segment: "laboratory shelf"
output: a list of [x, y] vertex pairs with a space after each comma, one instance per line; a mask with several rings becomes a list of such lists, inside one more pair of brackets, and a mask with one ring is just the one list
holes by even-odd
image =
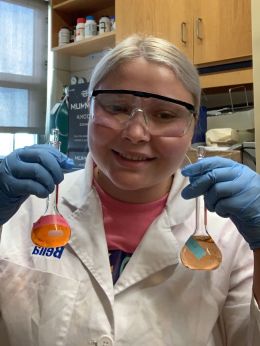
[[115, 31], [111, 32], [110, 32], [99, 35], [77, 42], [70, 43], [60, 47], [55, 47], [52, 49], [53, 51], [72, 56], [76, 56], [83, 57], [89, 54], [108, 49], [114, 47], [115, 45], [116, 38]]
[[115, 1], [113, 0], [64, 0], [53, 0], [52, 2], [52, 6], [53, 10], [57, 10], [61, 11], [65, 13], [80, 12], [95, 12], [107, 7], [112, 6], [114, 5]]

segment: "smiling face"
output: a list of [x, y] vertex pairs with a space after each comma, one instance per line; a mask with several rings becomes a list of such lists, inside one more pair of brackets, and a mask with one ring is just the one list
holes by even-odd
[[[145, 124], [142, 114], [138, 114], [128, 121], [124, 128], [116, 130], [105, 126], [91, 119], [89, 125], [89, 147], [93, 158], [98, 168], [97, 180], [101, 187], [114, 198], [133, 203], [144, 203], [158, 199], [169, 191], [174, 173], [180, 166], [191, 143], [195, 121], [183, 137], [160, 137], [151, 135]], [[107, 75], [98, 86], [98, 89], [114, 89], [135, 90], [153, 93], [184, 101], [193, 105], [193, 99], [190, 93], [176, 77], [174, 72], [166, 66], [149, 62], [141, 57], [121, 65], [117, 70]]]

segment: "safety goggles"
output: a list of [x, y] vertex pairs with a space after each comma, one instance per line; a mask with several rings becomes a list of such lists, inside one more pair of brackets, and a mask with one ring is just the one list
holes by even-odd
[[153, 136], [174, 137], [181, 137], [185, 135], [190, 127], [195, 114], [194, 106], [186, 102], [155, 94], [146, 92], [127, 90], [94, 90], [90, 99], [90, 115], [95, 122], [99, 124], [113, 129], [120, 130], [124, 128], [128, 123], [132, 119], [136, 117], [140, 114], [144, 125]]

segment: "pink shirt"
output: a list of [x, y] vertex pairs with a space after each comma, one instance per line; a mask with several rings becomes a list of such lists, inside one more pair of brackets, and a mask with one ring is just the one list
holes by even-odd
[[132, 254], [137, 247], [149, 226], [157, 216], [161, 213], [165, 206], [167, 200], [168, 194], [164, 196], [160, 199], [149, 203], [136, 204], [124, 202], [115, 199], [110, 196], [100, 187], [94, 178], [94, 185], [100, 198], [102, 206], [104, 226], [109, 250], [121, 250]]

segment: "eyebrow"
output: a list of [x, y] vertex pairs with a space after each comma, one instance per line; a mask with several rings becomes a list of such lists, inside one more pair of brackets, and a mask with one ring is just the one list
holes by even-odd
[[126, 94], [147, 98], [155, 98], [161, 100], [167, 101], [173, 103], [183, 106], [193, 113], [195, 113], [195, 109], [193, 105], [189, 103], [179, 100], [160, 95], [152, 93], [140, 91], [128, 90], [112, 90], [102, 89], [98, 89], [93, 91], [91, 97], [93, 96], [94, 97], [100, 94]]

